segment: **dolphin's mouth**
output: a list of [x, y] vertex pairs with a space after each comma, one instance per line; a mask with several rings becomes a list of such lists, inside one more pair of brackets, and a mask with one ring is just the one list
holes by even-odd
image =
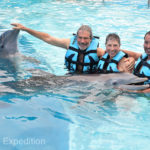
[[122, 84], [117, 87], [117, 88], [125, 90], [136, 91], [144, 90], [150, 88], [150, 85], [148, 84], [144, 84], [147, 80], [148, 82], [148, 78], [139, 78], [136, 80], [134, 80], [130, 83], [126, 84]]
[[129, 90], [134, 92], [135, 91], [140, 91], [145, 90], [149, 88], [150, 88], [149, 84], [143, 85], [145, 84], [141, 85], [132, 84], [128, 85], [121, 85], [115, 88], [120, 89], [124, 91], [129, 91]]
[[144, 85], [144, 82], [148, 80], [146, 80], [141, 82], [137, 82], [126, 84], [129, 85]]
[[126, 79], [117, 79], [113, 80], [113, 79], [108, 80], [106, 84], [105, 85], [105, 86], [109, 86], [113, 87], [117, 89], [125, 90], [126, 92], [126, 90], [137, 91], [143, 90], [149, 88], [150, 88], [149, 85], [150, 84], [144, 84], [146, 80], [147, 82], [148, 80], [148, 78], [141, 78], [133, 76], [135, 77], [133, 78], [129, 78], [128, 80]]

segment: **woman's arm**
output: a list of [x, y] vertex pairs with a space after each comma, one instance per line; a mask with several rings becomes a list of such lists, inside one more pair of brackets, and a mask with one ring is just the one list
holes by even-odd
[[139, 53], [127, 50], [122, 50], [121, 48], [121, 52], [122, 51], [125, 53], [127, 53], [129, 57], [133, 57], [136, 61], [142, 54], [143, 53]]

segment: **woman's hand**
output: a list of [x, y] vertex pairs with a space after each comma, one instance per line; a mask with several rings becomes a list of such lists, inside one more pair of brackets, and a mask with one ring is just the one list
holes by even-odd
[[124, 58], [119, 62], [118, 67], [119, 71], [122, 72], [127, 72], [132, 73], [132, 72], [134, 68], [135, 63], [135, 59], [132, 57], [127, 57], [129, 58]]

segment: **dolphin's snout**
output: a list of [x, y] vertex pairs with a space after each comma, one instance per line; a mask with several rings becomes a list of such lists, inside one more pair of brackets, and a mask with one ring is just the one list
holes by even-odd
[[135, 77], [129, 81], [131, 82], [127, 84], [129, 85], [143, 85], [146, 80], [147, 82], [148, 78], [144, 78], [138, 77], [137, 76]]

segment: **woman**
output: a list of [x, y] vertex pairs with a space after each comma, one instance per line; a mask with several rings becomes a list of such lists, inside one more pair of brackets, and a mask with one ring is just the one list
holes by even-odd
[[[128, 57], [128, 54], [120, 50], [120, 45], [121, 45], [120, 41], [120, 37], [116, 34], [115, 33], [111, 33], [107, 35], [105, 44], [106, 48], [106, 52], [99, 61], [97, 69], [99, 73], [110, 73], [125, 72], [129, 72], [131, 73], [133, 69], [133, 65], [130, 66], [131, 63], [135, 63], [135, 61], [133, 57]], [[130, 67], [129, 69], [129, 65]]]

